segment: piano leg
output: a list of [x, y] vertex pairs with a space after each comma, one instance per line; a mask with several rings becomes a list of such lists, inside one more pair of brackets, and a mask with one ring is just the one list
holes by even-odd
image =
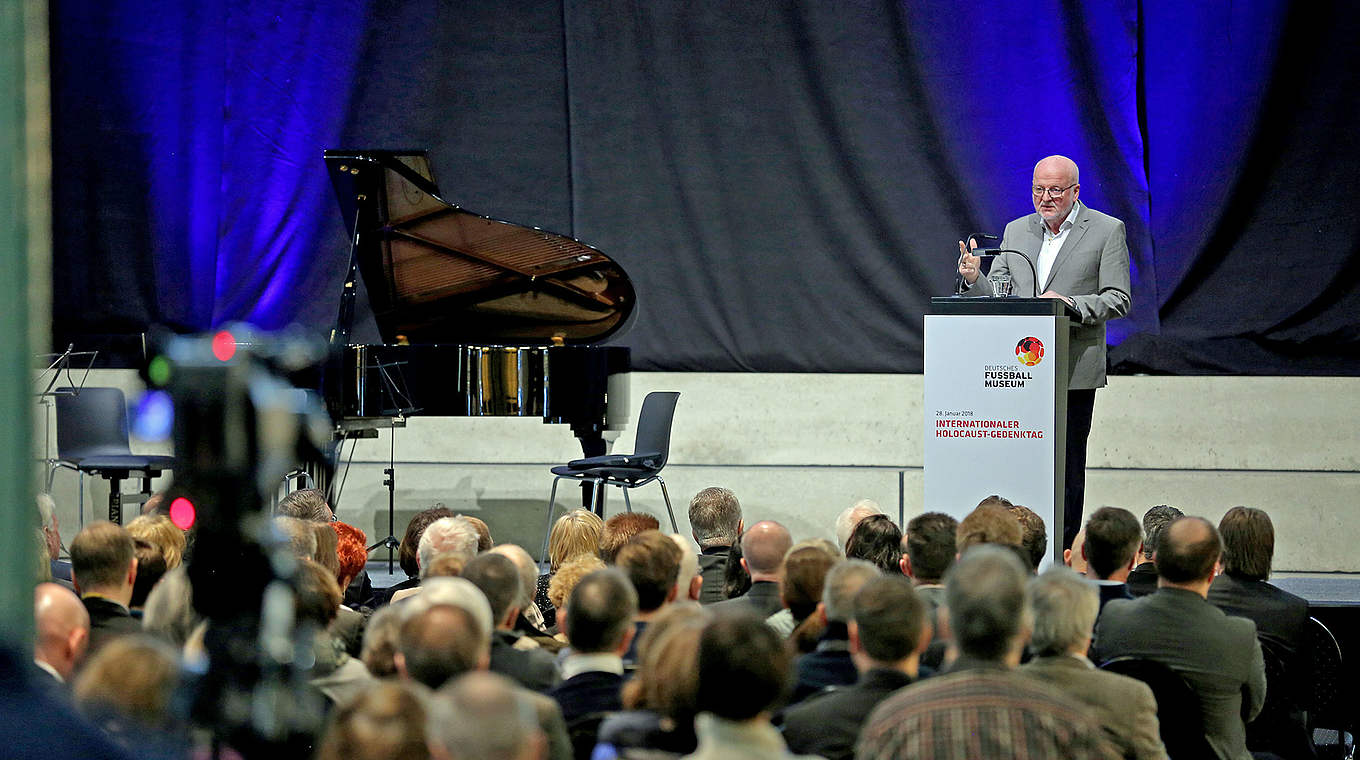
[[[601, 432], [597, 431], [585, 431], [575, 430], [576, 436], [580, 442], [584, 457], [600, 456], [607, 453], [607, 444]], [[593, 505], [591, 500], [592, 490], [590, 482], [582, 482], [581, 487], [582, 508], [592, 511], [603, 519], [604, 515], [604, 496], [606, 489], [602, 487], [595, 489], [595, 497]]]

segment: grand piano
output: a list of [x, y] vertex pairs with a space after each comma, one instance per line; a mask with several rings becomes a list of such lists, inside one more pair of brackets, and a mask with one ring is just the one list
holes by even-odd
[[[570, 426], [587, 457], [606, 453], [606, 439], [627, 423], [629, 348], [593, 345], [627, 329], [634, 308], [635, 290], [620, 266], [596, 249], [568, 237], [479, 215], [442, 199], [425, 151], [330, 150], [324, 156], [351, 240], [351, 261], [332, 342], [332, 361], [325, 375], [326, 402], [341, 432], [383, 427], [412, 416], [531, 416]], [[382, 343], [351, 345], [357, 280], [362, 275]]]

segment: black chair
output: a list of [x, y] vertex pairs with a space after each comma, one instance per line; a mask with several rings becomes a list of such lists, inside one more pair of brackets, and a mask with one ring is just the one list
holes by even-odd
[[137, 473], [142, 481], [142, 497], [151, 496], [151, 480], [173, 466], [173, 456], [136, 454], [130, 450], [127, 408], [123, 392], [116, 387], [57, 388], [57, 458], [48, 473], [48, 491], [57, 468], [66, 468], [103, 477], [110, 481], [108, 519], [118, 524], [122, 522], [122, 481]]
[[1325, 624], [1314, 617], [1309, 619], [1306, 636], [1312, 688], [1304, 697], [1309, 729], [1319, 758], [1354, 758], [1355, 748], [1348, 710], [1353, 709], [1350, 684], [1343, 684], [1343, 663], [1341, 650], [1335, 637]]
[[1259, 639], [1264, 661], [1267, 687], [1264, 705], [1256, 718], [1246, 725], [1247, 747], [1254, 752], [1270, 752], [1285, 758], [1310, 758], [1315, 756], [1303, 716], [1302, 707], [1298, 694], [1298, 685], [1301, 681], [1297, 663], [1300, 658], [1292, 657], [1289, 648], [1275, 640], [1263, 637]]
[[1161, 737], [1171, 760], [1195, 760], [1214, 757], [1214, 752], [1205, 738], [1201, 708], [1198, 696], [1180, 674], [1161, 662], [1133, 657], [1119, 657], [1101, 664], [1102, 669], [1137, 679], [1148, 685], [1156, 698]]
[[566, 480], [591, 484], [589, 503], [599, 506], [598, 494], [600, 486], [613, 486], [622, 489], [627, 511], [632, 512], [629, 490], [657, 481], [660, 485], [673, 532], [678, 531], [667, 489], [661, 473], [668, 459], [671, 428], [679, 393], [656, 391], [646, 396], [639, 414], [633, 454], [612, 454], [575, 460], [551, 469], [554, 478], [547, 511], [547, 524], [540, 560], [546, 562], [549, 542], [555, 510], [555, 497], [559, 481]]

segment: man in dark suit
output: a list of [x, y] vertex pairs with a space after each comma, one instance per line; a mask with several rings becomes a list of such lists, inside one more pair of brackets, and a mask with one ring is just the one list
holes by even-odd
[[636, 592], [638, 608], [634, 624], [633, 642], [623, 656], [625, 667], [635, 667], [637, 660], [637, 644], [649, 624], [676, 598], [679, 591], [677, 584], [683, 553], [677, 544], [659, 531], [649, 530], [638, 534], [620, 549], [616, 557], [615, 566], [626, 575]]
[[881, 570], [875, 565], [864, 560], [848, 559], [835, 564], [827, 574], [824, 585], [822, 599], [813, 614], [821, 616], [825, 623], [825, 629], [814, 650], [798, 658], [795, 664], [796, 682], [791, 702], [796, 703], [829, 686], [843, 686], [855, 683], [860, 675], [852, 658], [849, 637], [849, 624], [853, 614], [855, 597], [865, 585], [882, 575]]
[[75, 668], [84, 656], [89, 641], [90, 618], [81, 600], [69, 590], [55, 583], [39, 583], [34, 592], [34, 622], [35, 632], [34, 663], [52, 684], [66, 684]]
[[861, 726], [871, 710], [892, 693], [917, 679], [920, 656], [932, 635], [925, 615], [925, 603], [905, 578], [884, 576], [870, 580], [855, 597], [849, 629], [850, 652], [861, 677], [854, 685], [816, 696], [790, 709], [784, 719], [784, 738], [792, 752], [817, 755], [832, 760], [852, 758]]
[[1130, 601], [1114, 600], [1104, 608], [1097, 626], [1092, 661], [1103, 662], [1123, 655], [1162, 662], [1185, 678], [1199, 699], [1205, 737], [1221, 760], [1248, 760], [1252, 757], [1246, 746], [1245, 723], [1255, 718], [1263, 706], [1266, 688], [1264, 663], [1254, 624], [1248, 619], [1228, 616], [1208, 602], [1206, 597], [1217, 568], [1221, 550], [1220, 536], [1212, 524], [1200, 517], [1183, 517], [1170, 524], [1160, 538], [1156, 555], [1160, 588], [1153, 594]]
[[713, 603], [714, 609], [743, 610], [756, 614], [763, 619], [779, 611], [783, 606], [780, 597], [779, 572], [784, 556], [792, 546], [791, 536], [785, 526], [773, 521], [763, 521], [755, 524], [741, 536], [742, 566], [749, 572], [752, 582], [750, 589], [742, 596]]
[[[1032, 175], [1032, 202], [1036, 213], [1010, 222], [1005, 229], [1000, 249], [1020, 251], [995, 258], [990, 275], [1010, 275], [1016, 295], [1061, 299], [1079, 314], [1079, 321], [1072, 326], [1069, 341], [1070, 357], [1067, 412], [1067, 453], [1063, 548], [1071, 547], [1082, 520], [1086, 450], [1096, 389], [1106, 384], [1106, 321], [1126, 316], [1130, 307], [1130, 269], [1124, 222], [1080, 204], [1079, 167], [1069, 158], [1054, 155], [1037, 162]], [[966, 295], [993, 295], [990, 279], [980, 276], [980, 261], [960, 241], [959, 273], [969, 285]]]
[[1088, 566], [1088, 577], [1094, 580], [1098, 588], [1101, 608], [1109, 601], [1115, 599], [1131, 599], [1126, 582], [1142, 546], [1142, 532], [1137, 518], [1126, 510], [1114, 507], [1102, 507], [1094, 512], [1085, 525], [1083, 545], [1079, 549]]
[[1248, 746], [1255, 751], [1270, 750], [1287, 757], [1306, 751], [1307, 744], [1301, 705], [1301, 692], [1309, 676], [1307, 661], [1302, 657], [1309, 617], [1308, 601], [1266, 582], [1270, 574], [1274, 545], [1273, 525], [1267, 513], [1258, 509], [1240, 506], [1229, 509], [1218, 526], [1224, 544], [1223, 573], [1214, 579], [1208, 593], [1208, 601], [1228, 615], [1248, 618], [1256, 624], [1257, 636], [1264, 650], [1270, 649], [1280, 658], [1284, 676], [1282, 682], [1270, 681], [1268, 691], [1271, 707], [1261, 718], [1248, 726]]
[[1110, 747], [1087, 709], [1052, 686], [1015, 671], [1028, 637], [1029, 615], [1026, 582], [1029, 575], [1018, 555], [1008, 547], [983, 545], [965, 551], [950, 572], [946, 583], [947, 617], [961, 623], [952, 627], [959, 656], [946, 672], [900, 689], [877, 706], [863, 726], [856, 756], [862, 760], [905, 760], [949, 758], [1109, 758]]
[[70, 550], [74, 586], [90, 616], [90, 641], [88, 649], [91, 656], [110, 640], [124, 634], [140, 632], [140, 621], [132, 617], [129, 608], [133, 593], [137, 569], [134, 541], [125, 529], [111, 522], [100, 521], [89, 524], [73, 539]]
[[637, 595], [627, 577], [619, 569], [608, 568], [591, 572], [576, 585], [568, 599], [564, 624], [571, 650], [563, 664], [564, 681], [548, 693], [560, 704], [564, 717], [569, 724], [581, 718], [621, 709], [620, 689], [623, 683], [624, 668], [622, 654], [627, 651], [633, 637], [633, 622], [638, 608]]
[[1158, 583], [1157, 571], [1154, 559], [1160, 537], [1170, 523], [1183, 516], [1183, 512], [1174, 506], [1159, 505], [1153, 507], [1146, 512], [1142, 520], [1143, 532], [1143, 544], [1140, 561], [1130, 572], [1126, 580], [1126, 584], [1131, 595], [1135, 597], [1145, 596], [1156, 591]]
[[490, 603], [494, 628], [490, 646], [490, 670], [510, 678], [525, 688], [540, 692], [547, 692], [561, 681], [554, 657], [535, 645], [528, 648], [518, 646], [522, 635], [513, 629], [527, 595], [520, 572], [513, 561], [500, 554], [488, 552], [475, 557], [465, 565], [461, 576], [482, 591]]
[[[1150, 688], [1138, 680], [1096, 668], [1086, 656], [1100, 603], [1092, 584], [1067, 567], [1058, 566], [1050, 569], [1029, 584], [1035, 622], [1030, 647], [1037, 657], [1020, 668], [1021, 672], [1044, 680], [1092, 709], [1111, 743], [1123, 757], [1141, 760], [1165, 760], [1167, 751], [1160, 738], [1156, 700]], [[1104, 509], [1091, 516], [1094, 522]]]
[[724, 599], [723, 589], [725, 567], [729, 551], [742, 532], [742, 514], [738, 499], [728, 488], [710, 487], [702, 490], [693, 497], [689, 506], [689, 519], [694, 539], [700, 548], [699, 562], [703, 583], [699, 601], [703, 604], [710, 604]]

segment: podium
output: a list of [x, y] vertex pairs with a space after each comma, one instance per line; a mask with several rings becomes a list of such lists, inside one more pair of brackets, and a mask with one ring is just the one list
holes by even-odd
[[950, 297], [931, 299], [932, 313], [924, 317], [924, 510], [944, 512], [960, 520], [988, 495], [996, 494], [1036, 511], [1046, 522], [1049, 544], [1044, 565], [1062, 561], [1066, 435], [1066, 407], [1070, 365], [1068, 346], [1069, 319], [1076, 315], [1062, 300], [1037, 298]]

